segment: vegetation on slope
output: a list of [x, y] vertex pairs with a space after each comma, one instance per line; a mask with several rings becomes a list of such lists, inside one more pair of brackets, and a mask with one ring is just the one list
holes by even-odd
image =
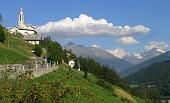
[[40, 102], [45, 103], [74, 103], [72, 102], [79, 103], [145, 103], [144, 101], [138, 98], [137, 99], [133, 97], [129, 94], [118, 87], [115, 86], [110, 84], [113, 87], [110, 90], [103, 87], [97, 84], [97, 83], [100, 79], [96, 78], [94, 75], [90, 74], [89, 75], [88, 79], [84, 79], [83, 76], [83, 72], [79, 72], [76, 70], [70, 69], [65, 65], [63, 64], [59, 66], [58, 70], [55, 71], [37, 78], [31, 79], [27, 78], [23, 78], [23, 79], [19, 78], [16, 80], [11, 79], [7, 78], [0, 78], [0, 102], [3, 103], [7, 103], [14, 102], [19, 103], [17, 102], [24, 103], [28, 103], [26, 102], [32, 103], [36, 103]]
[[[67, 85], [69, 85], [75, 87], [79, 87], [80, 92], [76, 101], [80, 103], [88, 103], [86, 102], [92, 103], [96, 102], [97, 103], [101, 102], [102, 103], [132, 103], [130, 102], [134, 103], [138, 102], [139, 103], [144, 103], [144, 101], [140, 100], [141, 101], [136, 101], [130, 94], [126, 92], [122, 89], [109, 83], [110, 84], [112, 89], [107, 89], [97, 84], [98, 81], [101, 81], [101, 79], [96, 78], [94, 75], [90, 74], [89, 73], [88, 79], [85, 79], [83, 78], [84, 74], [83, 72], [78, 72], [77, 70], [71, 69], [66, 66], [62, 66], [64, 65], [60, 66], [58, 70], [49, 74], [41, 76], [42, 77], [36, 78], [33, 80], [40, 83], [46, 81], [61, 81]], [[66, 99], [70, 99], [72, 98], [68, 98]], [[74, 98], [76, 97], [71, 97]], [[87, 93], [84, 93], [85, 92]], [[92, 96], [89, 96], [90, 95]]]
[[[150, 97], [154, 99], [158, 99], [160, 95], [163, 96], [170, 96], [170, 71], [169, 73], [170, 67], [170, 60], [169, 60], [167, 61], [166, 61], [158, 63], [153, 64], [146, 68], [141, 70], [136, 73], [129, 76], [127, 78], [131, 83], [132, 84], [138, 85], [141, 84], [145, 85], [142, 87], [149, 90], [147, 91], [152, 93], [149, 94], [155, 94], [151, 96]], [[138, 89], [134, 90], [137, 91], [137, 90]]]
[[[2, 42], [2, 44], [5, 40], [6, 39], [4, 30], [2, 26], [1, 25], [0, 23], [0, 42]], [[1, 19], [1, 16], [0, 18]], [[0, 20], [0, 21], [1, 21], [2, 20]]]
[[53, 62], [51, 63], [57, 62], [55, 63], [59, 62], [57, 63], [62, 63], [63, 59], [67, 64], [68, 62], [67, 51], [64, 51], [61, 46], [57, 41], [52, 41], [50, 37], [46, 37], [42, 42], [42, 47], [46, 50], [47, 54], [47, 58], [48, 62]]
[[17, 37], [12, 34], [11, 34], [6, 30], [4, 29], [6, 28], [3, 28], [3, 32], [5, 32], [6, 39], [5, 39], [4, 43], [0, 42], [0, 56], [1, 56], [0, 60], [0, 64], [18, 63], [22, 63], [27, 59], [28, 59], [32, 56], [34, 55], [31, 53], [32, 47], [32, 45], [28, 43], [27, 43], [22, 39]]
[[4, 64], [15, 63], [22, 63], [26, 60], [29, 58], [25, 56], [20, 54], [20, 53], [17, 52], [4, 47], [0, 46], [0, 64]]
[[106, 81], [109, 83], [116, 85], [122, 88], [127, 91], [130, 91], [130, 88], [126, 82], [124, 82], [124, 80], [120, 78], [118, 74], [117, 74], [113, 68], [110, 68], [106, 65], [102, 65], [94, 60], [95, 59], [85, 58], [79, 57], [78, 60], [79, 61], [81, 66], [81, 70], [85, 72], [85, 73], [87, 72], [91, 73], [97, 77]]

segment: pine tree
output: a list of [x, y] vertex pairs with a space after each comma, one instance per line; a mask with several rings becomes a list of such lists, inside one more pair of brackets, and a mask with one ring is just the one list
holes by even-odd
[[3, 27], [0, 25], [0, 42], [4, 43], [5, 39], [6, 39], [5, 35], [5, 31]]
[[80, 67], [78, 59], [76, 57], [75, 62], [74, 68], [76, 69], [79, 69]]

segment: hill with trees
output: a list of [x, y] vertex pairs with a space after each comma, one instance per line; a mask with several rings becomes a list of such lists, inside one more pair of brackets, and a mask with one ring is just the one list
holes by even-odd
[[170, 60], [166, 61], [158, 63], [153, 64], [148, 67], [144, 69], [140, 70], [137, 72], [125, 78], [128, 80], [134, 85], [138, 85], [142, 84], [146, 86], [146, 87], [150, 89], [154, 88], [155, 90], [153, 91], [158, 92], [157, 94], [161, 96], [166, 96], [170, 97], [170, 71], [169, 73], [170, 69]]

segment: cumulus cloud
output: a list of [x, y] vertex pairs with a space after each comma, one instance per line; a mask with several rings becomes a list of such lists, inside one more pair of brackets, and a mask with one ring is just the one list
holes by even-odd
[[115, 48], [117, 49], [105, 50], [107, 51], [113, 55], [119, 58], [123, 58], [127, 53], [124, 49], [120, 48]]
[[151, 41], [145, 46], [145, 50], [151, 50], [153, 48], [158, 48], [162, 50], [165, 50], [170, 47], [169, 43], [165, 42]]
[[140, 42], [136, 40], [132, 37], [128, 36], [129, 37], [123, 37], [118, 40], [119, 43], [127, 45], [131, 45], [139, 43]]
[[35, 26], [36, 29], [39, 33], [44, 34], [50, 34], [60, 36], [65, 38], [69, 38], [83, 36], [116, 36], [114, 35], [122, 36], [133, 35], [137, 34], [141, 34], [149, 32], [150, 30], [149, 28], [142, 25], [131, 26], [127, 25], [123, 26], [117, 26], [110, 23], [105, 19], [99, 19], [97, 20], [92, 17], [88, 16], [85, 14], [79, 14], [81, 15], [77, 18], [73, 18], [67, 17], [64, 19], [57, 21], [49, 22], [43, 25], [37, 26]]
[[89, 47], [100, 48], [100, 46], [96, 44], [94, 44]]

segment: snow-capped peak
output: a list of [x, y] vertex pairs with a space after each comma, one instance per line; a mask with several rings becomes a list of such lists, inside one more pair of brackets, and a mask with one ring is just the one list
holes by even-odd
[[142, 59], [144, 57], [140, 54], [134, 54], [134, 56], [138, 59]]
[[119, 58], [122, 58], [127, 54], [125, 50], [120, 48], [115, 48], [117, 49], [107, 50], [106, 51], [115, 56]]
[[151, 58], [159, 55], [164, 53], [166, 52], [158, 48], [155, 47], [150, 50], [139, 54], [138, 52], [138, 54], [134, 54], [135, 58], [139, 60], [143, 61], [147, 60]]
[[161, 53], [165, 53], [166, 52], [158, 48], [156, 48], [156, 51]]

